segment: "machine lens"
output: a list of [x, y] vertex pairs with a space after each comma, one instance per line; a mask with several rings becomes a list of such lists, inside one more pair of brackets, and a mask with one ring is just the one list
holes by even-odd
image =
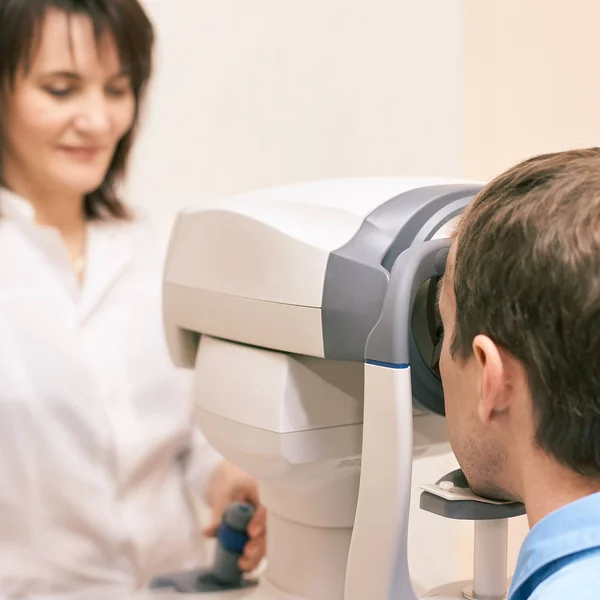
[[439, 363], [443, 339], [443, 327], [437, 304], [437, 288], [440, 277], [435, 277], [425, 281], [421, 286], [417, 294], [413, 308], [411, 320], [412, 332], [417, 349], [424, 362], [435, 375], [440, 379]]

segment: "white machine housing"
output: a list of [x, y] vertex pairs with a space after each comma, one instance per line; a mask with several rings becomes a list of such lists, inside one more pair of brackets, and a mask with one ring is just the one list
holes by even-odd
[[[391, 600], [405, 583], [411, 591], [409, 574], [397, 566], [407, 558], [401, 548], [407, 518], [412, 456], [434, 449], [447, 450], [441, 386], [435, 363], [436, 336], [431, 285], [423, 281], [409, 325], [410, 364], [392, 365], [372, 361], [365, 369], [367, 339], [380, 318], [393, 265], [405, 250], [428, 241], [446, 238], [481, 184], [428, 178], [363, 178], [311, 182], [243, 194], [180, 213], [173, 232], [164, 274], [164, 316], [169, 349], [176, 365], [195, 369], [194, 400], [199, 428], [223, 455], [260, 480], [262, 500], [268, 511], [268, 568], [252, 598], [290, 600]], [[396, 412], [399, 393], [405, 408]]]
[[[391, 267], [394, 241], [415, 216], [412, 230], [403, 236], [417, 242], [444, 236], [452, 227], [456, 217], [477, 188], [477, 184], [459, 184], [447, 180], [427, 178], [359, 178], [321, 181], [267, 189], [226, 198], [201, 208], [183, 210], [173, 232], [165, 277], [165, 313], [171, 351], [178, 365], [193, 366], [195, 347], [175, 338], [195, 332], [286, 352], [328, 358], [324, 311], [337, 308], [327, 306], [326, 286], [332, 259], [354, 239], [361, 229], [365, 230], [366, 244], [378, 246], [374, 252]], [[438, 203], [410, 203], [411, 214], [403, 213], [411, 197], [419, 201], [425, 189], [432, 197], [443, 196]], [[386, 267], [380, 266], [381, 281], [387, 279]], [[356, 281], [346, 281], [357, 295]]]

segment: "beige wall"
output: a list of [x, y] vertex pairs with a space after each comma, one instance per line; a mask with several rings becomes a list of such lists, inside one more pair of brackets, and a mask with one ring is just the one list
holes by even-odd
[[464, 0], [462, 48], [464, 61], [463, 142], [463, 173], [469, 177], [490, 178], [520, 159], [534, 154], [580, 146], [600, 145], [600, 79], [597, 75], [600, 63], [600, 46], [598, 42], [598, 24], [600, 20], [600, 3], [593, 0], [506, 0], [499, 2], [488, 0]]
[[157, 26], [159, 41], [158, 67], [150, 104], [130, 180], [130, 200], [148, 207], [160, 222], [162, 236], [167, 235], [174, 212], [185, 206], [236, 192], [312, 178], [366, 175], [452, 175], [460, 169], [460, 0], [422, 0], [413, 3], [394, 0], [150, 0], [144, 0]]

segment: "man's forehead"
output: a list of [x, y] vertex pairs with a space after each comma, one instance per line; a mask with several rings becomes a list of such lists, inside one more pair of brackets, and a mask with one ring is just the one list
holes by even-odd
[[452, 281], [454, 277], [454, 270], [456, 254], [456, 242], [453, 242], [450, 248], [447, 259], [444, 277], [445, 281], [446, 280]]
[[455, 248], [455, 244], [453, 243], [448, 254], [445, 271], [438, 284], [438, 303], [439, 305], [451, 290], [452, 292], [452, 284], [454, 276], [454, 267], [456, 250]]

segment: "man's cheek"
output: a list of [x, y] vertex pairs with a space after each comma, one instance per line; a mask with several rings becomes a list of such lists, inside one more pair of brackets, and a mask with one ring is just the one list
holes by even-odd
[[[451, 418], [446, 418], [446, 425], [449, 444], [452, 451], [455, 455], [460, 454], [459, 445], [458, 443], [459, 437], [457, 429], [453, 419]], [[446, 414], [448, 415], [448, 411]]]

